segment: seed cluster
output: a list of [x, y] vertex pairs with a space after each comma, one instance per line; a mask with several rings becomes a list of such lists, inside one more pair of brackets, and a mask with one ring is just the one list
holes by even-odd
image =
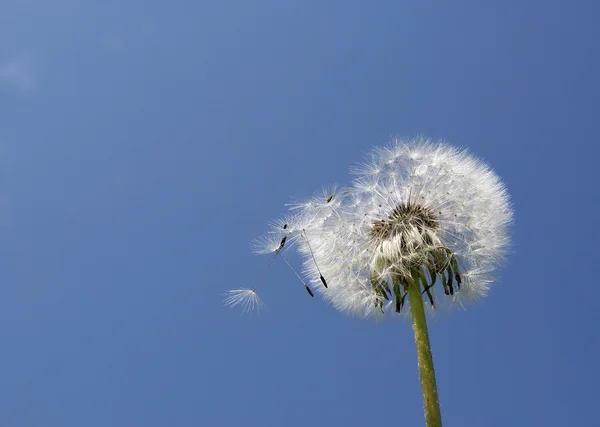
[[372, 243], [378, 247], [377, 255], [371, 269], [371, 285], [376, 307], [384, 312], [384, 301], [389, 301], [392, 296], [395, 300], [395, 311], [400, 313], [410, 286], [422, 287], [422, 294], [426, 294], [432, 307], [436, 306], [432, 288], [440, 275], [445, 295], [454, 295], [454, 280], [459, 290], [462, 280], [455, 256], [435, 234], [439, 227], [434, 214], [428, 207], [409, 202], [400, 204], [394, 208], [387, 219], [373, 221], [371, 232]]
[[433, 231], [439, 228], [432, 211], [429, 208], [408, 202], [410, 203], [402, 203], [393, 209], [387, 220], [386, 219], [374, 221], [371, 233], [373, 240], [380, 241], [388, 239], [394, 235], [401, 235], [409, 229], [414, 227], [421, 234], [426, 228]]

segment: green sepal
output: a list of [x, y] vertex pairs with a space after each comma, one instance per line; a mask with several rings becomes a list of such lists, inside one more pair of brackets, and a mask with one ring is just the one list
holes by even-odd
[[405, 298], [408, 292], [409, 291], [405, 290], [401, 298], [400, 303], [400, 309], [402, 308], [404, 304]]
[[393, 290], [396, 301], [395, 309], [396, 313], [400, 313], [402, 306], [403, 299], [402, 298], [400, 294], [400, 287], [398, 281], [394, 281], [393, 286]]
[[454, 294], [453, 283], [453, 274], [451, 265], [450, 264], [446, 270], [448, 273], [448, 282], [447, 284], [450, 292], [450, 296]]
[[455, 256], [453, 255], [451, 259], [451, 264], [454, 271], [454, 276], [457, 283], [457, 289], [460, 289], [460, 284], [461, 286], [462, 281], [457, 261]]
[[442, 287], [443, 285], [445, 295], [450, 295], [450, 293], [447, 284], [447, 280], [445, 275], [442, 271], [441, 275], [442, 281]]
[[421, 282], [424, 289], [424, 291], [420, 294], [425, 293], [426, 293], [433, 308], [435, 306], [432, 294], [431, 295], [430, 288], [434, 285], [432, 284], [430, 285], [428, 284], [424, 268], [420, 268], [422, 269], [419, 269]]
[[432, 281], [431, 284], [432, 287], [436, 282], [437, 276], [434, 266], [429, 263], [427, 263], [427, 268]]

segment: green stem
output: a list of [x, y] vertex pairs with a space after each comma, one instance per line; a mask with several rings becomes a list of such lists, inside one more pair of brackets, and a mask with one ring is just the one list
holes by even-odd
[[417, 350], [418, 360], [424, 403], [424, 408], [427, 427], [441, 427], [442, 423], [434, 369], [430, 343], [422, 297], [418, 280], [411, 280], [408, 287], [415, 339]]

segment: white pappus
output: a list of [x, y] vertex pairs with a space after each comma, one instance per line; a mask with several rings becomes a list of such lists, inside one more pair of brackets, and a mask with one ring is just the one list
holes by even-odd
[[[273, 253], [273, 262], [283, 249], [296, 248], [303, 258], [305, 281], [298, 276], [311, 295], [314, 288], [340, 311], [366, 316], [381, 316], [402, 311], [409, 282], [421, 287], [424, 301], [432, 307], [460, 303], [486, 295], [493, 278], [492, 273], [503, 260], [510, 243], [508, 228], [512, 221], [513, 213], [505, 186], [487, 164], [466, 152], [442, 143], [421, 138], [410, 140], [396, 139], [387, 146], [372, 150], [367, 161], [353, 169], [355, 177], [351, 186], [322, 192], [305, 202], [291, 205], [292, 214], [271, 225], [270, 232], [257, 244], [256, 253]], [[248, 306], [259, 300], [254, 289], [230, 291], [226, 304]]]

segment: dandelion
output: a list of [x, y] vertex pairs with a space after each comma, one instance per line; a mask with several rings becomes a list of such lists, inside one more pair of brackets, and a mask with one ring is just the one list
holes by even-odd
[[[459, 150], [443, 143], [420, 139], [408, 141], [397, 139], [386, 147], [374, 149], [365, 162], [354, 168], [353, 185], [343, 189], [334, 187], [331, 193], [320, 193], [306, 202], [295, 203], [292, 207], [294, 215], [286, 218], [285, 236], [291, 247], [296, 247], [303, 260], [307, 282], [339, 311], [367, 317], [382, 318], [402, 312], [405, 306], [409, 306], [415, 335], [428, 426], [441, 426], [441, 419], [424, 307], [431, 310], [443, 307], [460, 306], [487, 294], [495, 269], [504, 259], [509, 243], [508, 227], [512, 220], [512, 211], [506, 189], [496, 174], [484, 163], [463, 150]], [[279, 251], [274, 243], [282, 231], [279, 223], [270, 232], [260, 248], [260, 252]]]

